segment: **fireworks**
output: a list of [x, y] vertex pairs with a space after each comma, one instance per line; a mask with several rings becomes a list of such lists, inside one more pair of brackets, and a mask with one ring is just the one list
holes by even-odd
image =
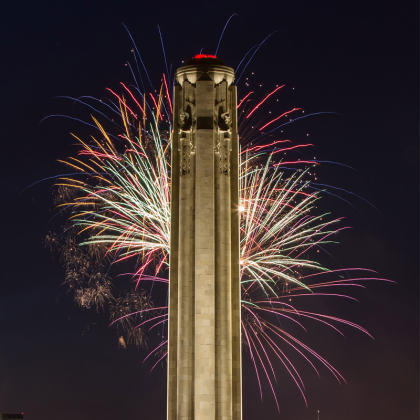
[[[164, 75], [159, 93], [141, 94], [139, 89], [129, 88], [123, 84], [120, 93], [109, 90], [118, 102], [107, 106], [119, 114], [119, 120], [108, 131], [94, 116], [92, 125], [99, 132], [88, 142], [74, 136], [83, 145], [77, 158], [69, 158], [65, 163], [81, 175], [63, 176], [57, 179], [55, 200], [59, 210], [69, 214], [63, 235], [48, 234], [46, 243], [59, 250], [66, 271], [65, 282], [75, 293], [75, 301], [82, 307], [109, 308], [112, 323], [125, 332], [127, 339], [119, 335], [119, 346], [124, 349], [131, 342], [139, 346], [147, 346], [147, 331], [165, 326], [167, 319], [166, 305], [154, 307], [153, 285], [160, 283], [166, 285], [170, 248], [170, 163], [172, 106], [167, 82]], [[241, 195], [241, 234], [242, 342], [254, 365], [260, 388], [262, 375], [267, 379], [277, 403], [275, 388], [276, 374], [272, 364], [273, 357], [280, 360], [305, 398], [303, 381], [287, 355], [289, 350], [297, 351], [318, 374], [314, 362], [320, 362], [340, 381], [344, 379], [334, 367], [284, 327], [282, 321], [291, 321], [300, 329], [305, 319], [316, 320], [338, 331], [338, 324], [348, 325], [368, 334], [362, 327], [345, 320], [328, 315], [310, 312], [297, 308], [303, 300], [317, 295], [351, 297], [329, 292], [332, 286], [354, 286], [370, 277], [343, 278], [340, 274], [358, 272], [346, 269], [331, 271], [321, 265], [313, 256], [327, 244], [334, 242], [335, 234], [344, 228], [339, 226], [340, 219], [333, 219], [327, 214], [317, 214], [317, 204], [323, 193], [313, 186], [311, 169], [317, 160], [283, 160], [284, 152], [311, 145], [291, 145], [289, 140], [276, 139], [255, 144], [251, 143], [256, 134], [260, 137], [263, 128], [298, 110], [283, 111], [269, 121], [253, 122], [251, 116], [285, 85], [270, 92], [259, 101], [251, 101], [251, 91], [239, 101], [241, 145], [240, 181]], [[110, 264], [130, 264], [133, 287], [116, 298], [112, 294], [108, 268]], [[146, 356], [157, 355], [155, 366], [166, 357], [166, 342], [162, 332], [162, 342]], [[340, 275], [339, 280], [317, 280], [327, 273]], [[148, 293], [141, 287], [144, 282], [151, 282]]]

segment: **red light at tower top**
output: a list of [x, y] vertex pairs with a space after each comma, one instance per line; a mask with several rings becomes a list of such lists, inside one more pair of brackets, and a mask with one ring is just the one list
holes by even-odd
[[199, 54], [193, 57], [194, 59], [209, 58], [218, 58], [214, 55], [207, 55], [203, 54]]
[[224, 61], [219, 58], [215, 55], [202, 54], [198, 54], [193, 57], [189, 60], [188, 60], [186, 64], [189, 65], [199, 65], [197, 64], [204, 65], [224, 65]]

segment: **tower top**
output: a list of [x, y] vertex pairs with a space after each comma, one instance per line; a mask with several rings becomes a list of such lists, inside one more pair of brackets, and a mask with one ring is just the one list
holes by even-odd
[[235, 78], [235, 74], [233, 68], [224, 65], [224, 61], [213, 55], [208, 55], [200, 54], [187, 61], [186, 65], [177, 69], [175, 79], [181, 86], [185, 80], [194, 85], [199, 80], [213, 80], [216, 85], [226, 79], [229, 87], [232, 84]]

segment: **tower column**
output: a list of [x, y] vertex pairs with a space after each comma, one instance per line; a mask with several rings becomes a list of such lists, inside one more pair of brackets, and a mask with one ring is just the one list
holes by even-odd
[[[232, 419], [232, 343], [231, 330], [232, 326], [231, 289], [231, 253], [230, 240], [231, 231], [230, 227], [231, 223], [230, 200], [230, 187], [229, 178], [224, 174], [220, 165], [220, 156], [215, 165], [216, 181], [216, 241], [217, 245], [216, 260], [216, 276], [215, 280], [216, 298], [216, 375], [217, 379], [216, 386], [216, 401], [217, 419]], [[220, 150], [217, 156], [227, 151]]]
[[177, 71], [174, 98], [174, 128], [172, 148], [171, 221], [171, 255], [170, 260], [168, 374], [168, 420], [241, 420], [241, 385], [240, 369], [241, 353], [240, 330], [239, 239], [238, 205], [239, 189], [238, 156], [239, 152], [236, 118], [236, 89], [233, 85], [234, 75], [233, 69], [224, 66], [222, 61], [215, 58], [194, 58]]
[[[194, 168], [190, 168], [190, 173], [180, 178], [179, 193], [179, 251], [178, 274], [178, 367], [177, 377], [178, 396], [178, 418], [184, 420], [194, 419], [193, 414], [194, 364], [194, 333], [195, 329], [194, 322], [194, 262], [195, 256], [194, 237], [195, 233], [194, 212], [194, 196], [195, 189]], [[180, 148], [184, 147], [183, 143]]]
[[214, 285], [215, 269], [214, 184], [213, 169], [213, 131], [204, 129], [197, 132], [197, 164], [196, 181], [197, 185], [196, 208], [196, 273], [195, 350], [195, 418], [206, 420], [215, 420], [215, 289]]

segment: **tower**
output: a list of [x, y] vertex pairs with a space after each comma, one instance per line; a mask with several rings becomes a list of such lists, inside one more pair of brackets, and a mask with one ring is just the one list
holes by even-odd
[[233, 69], [224, 65], [223, 61], [213, 56], [198, 55], [177, 70], [174, 94], [174, 124], [171, 171], [171, 239], [169, 296], [168, 393], [168, 420], [242, 420], [241, 385], [241, 336], [240, 313], [239, 250], [239, 143], [237, 131], [237, 100]]

